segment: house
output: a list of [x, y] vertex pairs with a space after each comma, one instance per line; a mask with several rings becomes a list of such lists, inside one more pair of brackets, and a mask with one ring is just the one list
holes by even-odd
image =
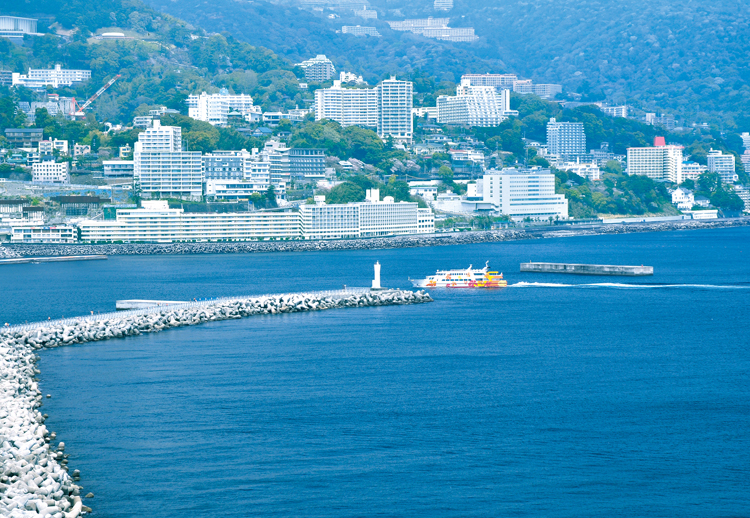
[[683, 188], [676, 188], [672, 193], [672, 203], [680, 210], [691, 210], [694, 205], [696, 204], [694, 194], [690, 190]]

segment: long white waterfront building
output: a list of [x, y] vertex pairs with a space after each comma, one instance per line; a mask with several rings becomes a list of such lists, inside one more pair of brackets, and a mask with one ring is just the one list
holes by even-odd
[[241, 241], [279, 239], [334, 239], [429, 233], [434, 233], [434, 216], [430, 209], [420, 209], [416, 203], [404, 202], [394, 203], [392, 199], [379, 200], [378, 190], [370, 190], [367, 202], [327, 205], [320, 197], [314, 205], [301, 205], [299, 212], [186, 213], [181, 209], [170, 209], [166, 200], [143, 201], [143, 209], [117, 209], [116, 220], [87, 220], [79, 223], [82, 240], [88, 242], [186, 242]]

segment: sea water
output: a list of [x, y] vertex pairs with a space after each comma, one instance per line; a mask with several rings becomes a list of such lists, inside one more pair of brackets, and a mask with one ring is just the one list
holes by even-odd
[[[66, 443], [71, 469], [81, 469], [84, 492], [97, 495], [86, 503], [101, 517], [272, 516], [747, 516], [750, 503], [750, 229], [713, 230], [584, 237], [465, 246], [347, 252], [149, 257], [111, 257], [108, 261], [4, 266], [0, 273], [4, 293], [0, 319], [14, 323], [113, 310], [115, 299], [132, 298], [175, 300], [369, 285], [374, 261], [381, 261], [383, 285], [402, 287], [439, 269], [489, 265], [503, 272], [511, 287], [492, 291], [433, 291], [434, 303], [413, 306], [353, 309], [248, 318], [175, 329], [151, 335], [66, 347], [41, 353], [41, 381], [48, 428]], [[574, 262], [655, 266], [654, 277], [585, 277], [555, 274], [520, 274], [520, 261]]]

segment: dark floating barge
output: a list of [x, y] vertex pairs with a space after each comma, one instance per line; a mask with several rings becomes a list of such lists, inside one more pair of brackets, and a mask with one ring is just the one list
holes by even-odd
[[553, 263], [533, 262], [521, 263], [520, 268], [520, 272], [547, 273], [555, 273], [585, 275], [620, 276], [650, 276], [654, 274], [654, 270], [652, 266], [595, 265], [587, 264]]

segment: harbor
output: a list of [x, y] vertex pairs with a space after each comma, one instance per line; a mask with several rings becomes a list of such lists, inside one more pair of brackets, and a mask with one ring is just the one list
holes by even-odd
[[655, 269], [651, 266], [602, 265], [590, 264], [556, 263], [536, 262], [520, 263], [520, 271], [528, 273], [553, 273], [583, 275], [608, 276], [652, 276]]

